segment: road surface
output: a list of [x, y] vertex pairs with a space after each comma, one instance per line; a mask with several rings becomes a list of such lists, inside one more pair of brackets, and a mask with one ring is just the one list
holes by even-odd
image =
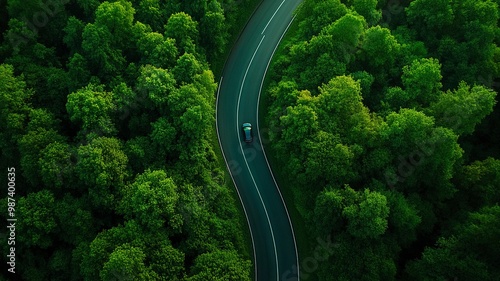
[[[301, 1], [297, 0], [263, 0], [250, 19], [234, 46], [226, 62], [218, 88], [216, 117], [219, 142], [227, 165], [245, 212], [251, 235], [253, 248], [255, 277], [257, 281], [288, 280], [298, 280], [299, 276], [297, 248], [290, 218], [284, 202], [266, 158], [262, 143], [268, 141], [262, 138], [265, 128], [258, 128], [258, 104], [263, 80], [274, 52], [293, 19], [293, 12]], [[253, 125], [254, 139], [250, 144], [244, 143], [240, 125], [248, 121]]]

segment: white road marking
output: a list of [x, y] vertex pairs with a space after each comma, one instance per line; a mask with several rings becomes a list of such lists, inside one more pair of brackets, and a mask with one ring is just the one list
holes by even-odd
[[[295, 249], [297, 260], [297, 280], [300, 280], [300, 268], [298, 256], [298, 252], [296, 242], [295, 236], [291, 219], [284, 200], [280, 190], [277, 182], [274, 176], [271, 168], [264, 148], [261, 141], [260, 143], [267, 165], [272, 177], [275, 184], [277, 188], [288, 218], [292, 233]], [[293, 17], [283, 33], [280, 38], [272, 53], [267, 65], [260, 85], [257, 103], [257, 130], [260, 140], [263, 140], [260, 134], [259, 125], [259, 110], [260, 98], [263, 85], [268, 68], [276, 50], [287, 31], [294, 20], [295, 16]]]
[[[255, 246], [252, 229], [249, 220], [247, 212], [244, 204], [243, 203], [242, 198], [233, 176], [223, 149], [220, 136], [219, 131], [217, 116], [216, 117], [216, 128], [218, 139], [219, 145], [221, 149], [223, 156], [225, 162], [230, 175], [238, 195], [241, 204], [243, 208], [250, 233], [253, 251], [254, 259], [254, 261], [256, 261], [256, 253]], [[223, 80], [223, 76], [221, 76], [217, 91], [216, 106], [216, 114], [218, 114], [218, 102], [220, 90], [221, 85]], [[255, 271], [255, 276], [257, 276], [257, 262], [255, 262], [255, 268], [254, 273]]]
[[[254, 186], [257, 191], [260, 200], [264, 209], [268, 223], [271, 233], [273, 244], [274, 251], [275, 255], [276, 268], [277, 280], [279, 280], [279, 265], [278, 260], [277, 249], [273, 230], [268, 213], [266, 206], [263, 200], [260, 192], [258, 188], [254, 177], [252, 173], [245, 155], [242, 144], [241, 139], [239, 127], [236, 128], [241, 151], [246, 165], [252, 179]], [[262, 43], [266, 35], [264, 35], [258, 45], [248, 65], [243, 78], [240, 89], [238, 98], [237, 107], [237, 125], [239, 126], [240, 122], [239, 121], [239, 110], [241, 98], [242, 93], [244, 84], [250, 67], [254, 59], [256, 54]], [[256, 277], [257, 279], [257, 274]]]
[[[251, 176], [253, 182], [265, 211], [269, 226], [271, 231], [275, 255], [275, 260], [277, 267], [277, 279], [280, 280], [279, 271], [279, 266], [275, 239], [272, 227], [267, 210], [259, 190], [255, 181], [255, 179], [250, 169], [243, 150], [239, 128], [237, 126], [237, 133], [240, 144], [240, 148], [248, 170]], [[236, 189], [246, 217], [247, 223], [249, 226], [254, 256], [254, 260], [257, 261], [256, 256], [256, 252], [253, 235], [245, 206], [243, 203], [241, 195], [237, 187], [226, 158], [220, 138], [217, 117], [216, 120], [216, 129], [222, 153], [231, 177]], [[285, 203], [282, 195], [272, 171], [262, 143], [260, 143], [269, 170], [276, 186], [285, 209], [291, 228], [297, 260], [297, 277], [300, 281], [300, 275], [298, 253], [295, 236], [292, 223]], [[237, 123], [239, 126], [239, 109], [242, 91], [245, 80], [252, 62], [265, 37], [264, 34], [256, 49], [247, 67], [240, 89], [237, 106]], [[279, 39], [278, 43], [275, 47], [266, 67], [259, 91], [258, 98], [258, 105], [260, 102], [260, 98], [264, 80], [271, 61], [278, 46], [295, 18], [294, 16]], [[221, 77], [218, 87], [216, 106], [216, 111], [218, 114], [218, 103], [220, 88], [224, 77]], [[283, 0], [282, 2], [266, 25], [261, 34], [266, 30], [269, 24], [285, 1]], [[259, 107], [257, 107], [257, 128], [259, 139], [262, 139], [260, 134], [259, 125]], [[255, 276], [257, 279], [257, 262], [255, 262]]]
[[269, 24], [272, 20], [278, 11], [284, 3], [287, 0], [283, 0], [272, 16], [266, 25], [261, 33], [262, 34], [264, 33], [267, 28]]

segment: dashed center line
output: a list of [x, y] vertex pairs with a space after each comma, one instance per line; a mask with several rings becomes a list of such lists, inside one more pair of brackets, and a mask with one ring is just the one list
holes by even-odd
[[272, 16], [266, 25], [261, 33], [262, 34], [263, 34], [272, 20], [278, 11], [284, 3], [287, 0], [283, 0]]

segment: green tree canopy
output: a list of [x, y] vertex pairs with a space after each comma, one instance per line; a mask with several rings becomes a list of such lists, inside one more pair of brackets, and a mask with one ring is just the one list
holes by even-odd
[[156, 229], [164, 227], [167, 222], [171, 232], [177, 232], [183, 223], [179, 216], [174, 213], [178, 198], [176, 191], [176, 186], [172, 179], [167, 177], [166, 173], [160, 170], [154, 171], [149, 170], [137, 177], [133, 183], [122, 189], [122, 197], [119, 208], [120, 212], [124, 214], [126, 219], [133, 219], [142, 225], [150, 229]]
[[54, 244], [54, 234], [58, 231], [56, 219], [54, 215], [55, 211], [56, 200], [54, 194], [47, 190], [41, 190], [43, 191], [28, 194], [27, 196], [19, 199], [18, 204], [19, 228], [15, 230], [25, 235], [19, 237], [23, 244], [29, 247], [33, 246], [46, 249]]
[[220, 2], [215, 0], [210, 0], [207, 6], [207, 10], [204, 14], [200, 21], [200, 43], [206, 48], [208, 61], [212, 61], [222, 54], [227, 43], [229, 35], [228, 31], [229, 25], [227, 24], [223, 9]]
[[134, 247], [128, 244], [124, 244], [117, 247], [111, 254], [108, 260], [104, 265], [100, 274], [101, 280], [106, 281], [121, 279], [144, 280], [156, 280], [160, 277], [156, 273], [146, 266], [144, 262], [146, 258], [146, 256], [140, 248]]
[[428, 198], [432, 201], [451, 197], [454, 191], [449, 182], [453, 175], [453, 169], [455, 164], [462, 155], [462, 150], [457, 142], [458, 136], [449, 129], [439, 127], [435, 127], [433, 119], [420, 112], [409, 109], [401, 109], [399, 113], [392, 113], [386, 118], [387, 126], [384, 126], [381, 132], [381, 136], [393, 156], [393, 168], [398, 170], [399, 181], [404, 183], [399, 186], [410, 192], [423, 184], [428, 188]]
[[97, 86], [89, 83], [85, 88], [81, 89], [76, 92], [69, 95], [66, 107], [71, 121], [81, 125], [81, 128], [88, 133], [92, 132], [101, 135], [109, 135], [114, 133], [115, 129], [111, 119], [110, 114], [115, 110], [115, 106], [112, 100], [112, 93], [110, 92], [104, 91], [103, 86]]
[[43, 182], [45, 186], [57, 189], [64, 188], [74, 188], [74, 163], [72, 157], [74, 152], [69, 144], [61, 142], [52, 142], [45, 147], [40, 153], [40, 157], [38, 160], [38, 164], [40, 168]]
[[376, 8], [379, 1], [375, 0], [354, 0], [352, 5], [356, 12], [357, 12], [364, 17], [369, 25], [374, 25], [379, 22], [379, 21], [382, 17], [382, 12]]
[[431, 102], [435, 101], [439, 98], [442, 85], [441, 82], [442, 76], [440, 70], [441, 65], [440, 65], [438, 60], [434, 59], [428, 59], [427, 58], [412, 61], [411, 65], [403, 67], [403, 74], [401, 78], [407, 94], [408, 94], [409, 98], [406, 105], [409, 108], [417, 106], [428, 106]]
[[213, 252], [203, 254], [197, 257], [190, 276], [187, 280], [194, 281], [211, 280], [224, 281], [228, 280], [233, 281], [246, 280], [250, 280], [250, 261], [240, 259], [235, 252], [229, 251], [222, 251], [218, 250]]
[[170, 93], [175, 90], [175, 85], [176, 81], [173, 76], [168, 70], [160, 68], [155, 67], [150, 65], [147, 65], [140, 68], [140, 76], [138, 77], [136, 86], [139, 93], [143, 93], [148, 96], [153, 103], [159, 111], [164, 113], [168, 112], [166, 108], [167, 98]]
[[361, 62], [365, 64], [366, 69], [376, 77], [380, 84], [384, 79], [384, 75], [390, 71], [400, 53], [401, 45], [391, 33], [389, 29], [378, 26], [373, 26], [365, 31], [364, 39], [361, 45], [361, 50], [358, 56]]
[[43, 109], [32, 109], [29, 115], [30, 121], [27, 127], [28, 132], [19, 139], [18, 143], [19, 151], [21, 156], [20, 163], [23, 170], [23, 174], [37, 191], [41, 178], [41, 170], [39, 164], [42, 150], [52, 143], [57, 142], [64, 142], [64, 137], [57, 132], [57, 122], [52, 115]]
[[12, 65], [2, 64], [0, 66], [0, 147], [2, 154], [2, 159], [14, 161], [16, 153], [16, 146], [18, 138], [23, 134], [26, 123], [27, 116], [29, 112], [30, 106], [29, 102], [32, 95], [32, 91], [26, 88], [26, 84], [23, 80], [23, 76], [19, 77], [14, 76], [14, 69]]
[[452, 129], [458, 135], [465, 135], [472, 134], [476, 126], [488, 115], [492, 112], [495, 104], [496, 92], [483, 86], [476, 85], [471, 87], [462, 81], [456, 90], [449, 91], [439, 96], [439, 99], [432, 103], [429, 109], [430, 114], [434, 116], [438, 125]]
[[137, 42], [137, 47], [141, 55], [141, 60], [146, 64], [150, 64], [158, 68], [163, 68], [167, 69], [175, 64], [176, 59], [178, 55], [178, 51], [175, 39], [169, 38], [165, 38], [161, 33], [153, 32], [145, 32], [140, 38]]
[[500, 273], [498, 269], [499, 263], [497, 258], [500, 245], [498, 244], [500, 217], [500, 206], [482, 208], [479, 212], [471, 213], [467, 220], [458, 226], [450, 237], [443, 237], [438, 240], [436, 247], [429, 247], [425, 249], [421, 259], [411, 262], [407, 268], [407, 272], [411, 280], [423, 280], [448, 279], [458, 277], [464, 280], [496, 280]]
[[122, 145], [116, 138], [100, 137], [91, 140], [89, 144], [79, 146], [77, 152], [78, 161], [75, 168], [80, 181], [84, 186], [88, 187], [89, 198], [95, 206], [113, 208], [117, 203], [118, 190], [122, 187], [127, 176], [127, 167], [128, 159], [122, 150]]
[[181, 53], [195, 53], [195, 45], [198, 41], [199, 34], [198, 29], [198, 24], [190, 15], [183, 12], [179, 12], [171, 15], [168, 20], [167, 24], [165, 26], [165, 36], [171, 38], [175, 39], [178, 48]]

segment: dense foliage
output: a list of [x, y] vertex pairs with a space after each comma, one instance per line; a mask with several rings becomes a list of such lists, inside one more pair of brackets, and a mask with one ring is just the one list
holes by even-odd
[[[216, 82], [208, 64], [221, 59], [242, 1], [224, 0], [171, 1], [145, 0], [100, 1], [96, 0], [64, 0], [30, 1], [8, 0], [1, 3], [0, 88], [0, 169], [6, 175], [7, 167], [16, 167], [17, 258], [16, 276], [28, 280], [249, 280], [251, 268], [238, 208], [215, 151], [214, 119]], [[2, 253], [7, 253], [7, 243], [1, 243]], [[1, 206], [7, 206], [7, 199], [3, 197]], [[6, 186], [6, 176], [2, 176], [2, 186]]]
[[365, 0], [305, 0], [299, 10], [292, 31], [274, 61], [267, 95], [269, 112], [266, 123], [269, 127], [272, 152], [282, 169], [274, 169], [285, 176], [285, 188], [292, 188], [297, 209], [308, 225], [308, 237], [330, 237], [335, 246], [325, 262], [319, 262], [316, 270], [306, 258], [302, 264], [304, 273], [319, 280], [500, 280], [500, 227], [500, 150], [499, 143], [500, 109], [495, 100], [500, 72], [500, 38], [498, 1], [486, 0], [421, 0], [407, 1]]

